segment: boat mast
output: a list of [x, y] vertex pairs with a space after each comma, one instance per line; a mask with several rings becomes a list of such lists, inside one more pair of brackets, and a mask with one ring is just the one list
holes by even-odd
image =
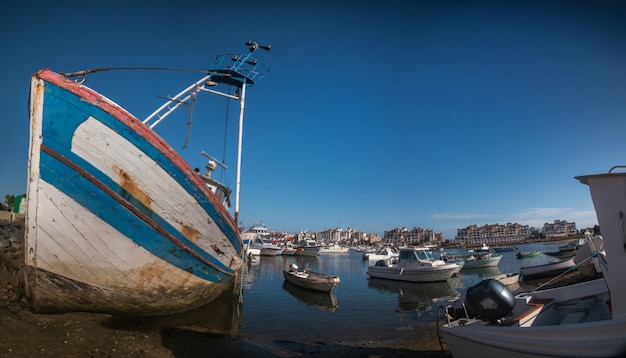
[[[238, 225], [241, 172], [241, 166], [243, 131], [243, 120], [245, 104], [245, 96], [247, 87], [252, 86], [269, 73], [269, 68], [251, 55], [259, 48], [269, 51], [272, 45], [263, 45], [251, 40], [245, 43], [249, 48], [249, 54], [237, 54], [219, 55], [210, 67], [206, 76], [171, 98], [142, 122], [151, 128], [155, 126], [182, 104], [188, 104], [200, 91], [207, 92], [233, 99], [239, 100], [240, 104], [236, 174], [235, 202], [234, 221]], [[237, 88], [234, 94], [223, 92], [210, 88], [219, 84], [228, 84]]]
[[237, 153], [236, 176], [235, 199], [234, 219], [236, 224], [238, 225], [239, 207], [240, 190], [241, 168], [242, 149], [243, 131], [243, 124], [245, 101], [246, 87], [246, 83], [244, 79], [241, 87], [240, 102], [240, 110], [238, 130], [238, 142]]

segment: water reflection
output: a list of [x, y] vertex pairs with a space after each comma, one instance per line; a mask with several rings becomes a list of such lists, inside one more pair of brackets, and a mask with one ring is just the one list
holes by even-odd
[[243, 306], [241, 284], [236, 281], [231, 290], [226, 292], [207, 305], [196, 309], [176, 314], [164, 316], [144, 316], [140, 317], [126, 316], [113, 316], [103, 322], [103, 325], [110, 328], [127, 330], [134, 329], [139, 330], [162, 329], [170, 329], [174, 328], [180, 331], [188, 331], [222, 335], [233, 337], [238, 336], [243, 326]]
[[329, 293], [313, 291], [304, 289], [285, 281], [282, 288], [298, 300], [304, 303], [308, 306], [312, 306], [327, 311], [332, 312], [336, 311], [339, 306], [339, 301], [333, 292]]
[[417, 283], [370, 278], [368, 282], [368, 286], [382, 292], [390, 292], [398, 294], [398, 311], [422, 313], [431, 310], [435, 303], [442, 301], [454, 301], [462, 295], [447, 282]]

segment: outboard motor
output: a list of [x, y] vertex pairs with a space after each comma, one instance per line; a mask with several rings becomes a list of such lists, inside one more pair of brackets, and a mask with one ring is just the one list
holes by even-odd
[[496, 323], [498, 319], [502, 318], [511, 312], [515, 305], [514, 295], [504, 284], [494, 279], [487, 279], [467, 289], [465, 303], [468, 313], [472, 317], [480, 317], [487, 320], [491, 323]]
[[290, 266], [290, 270], [293, 272], [296, 272], [298, 269], [299, 268], [296, 264], [292, 263]]

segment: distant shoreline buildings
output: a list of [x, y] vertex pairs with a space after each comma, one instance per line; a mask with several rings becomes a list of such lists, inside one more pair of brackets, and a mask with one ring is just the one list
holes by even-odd
[[[473, 225], [457, 229], [457, 235], [452, 242], [458, 245], [471, 246], [483, 244], [494, 245], [503, 245], [520, 243], [533, 238], [553, 238], [573, 236], [579, 234], [576, 223], [563, 220], [556, 220], [552, 223], [545, 223], [540, 230], [536, 228], [517, 223]], [[308, 234], [312, 239], [324, 244], [359, 245], [372, 245], [380, 243], [387, 245], [399, 246], [442, 246], [445, 241], [444, 234], [436, 232], [432, 229], [414, 227], [410, 230], [405, 227], [399, 227], [385, 232], [382, 238], [378, 235], [355, 230], [351, 228], [333, 228]], [[271, 232], [273, 237], [290, 240], [291, 234]]]
[[457, 234], [455, 241], [462, 245], [493, 244], [505, 244], [518, 243], [540, 235], [546, 238], [563, 237], [574, 235], [578, 233], [575, 222], [569, 222], [565, 220], [556, 220], [552, 223], [545, 223], [540, 232], [534, 228], [516, 223], [498, 224], [486, 224], [480, 227], [476, 225], [471, 225], [462, 229], [457, 229]]

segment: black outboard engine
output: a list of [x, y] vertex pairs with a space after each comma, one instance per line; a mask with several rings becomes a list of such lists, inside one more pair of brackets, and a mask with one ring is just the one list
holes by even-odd
[[487, 320], [491, 323], [496, 323], [498, 319], [502, 318], [511, 312], [515, 306], [515, 302], [513, 294], [504, 284], [494, 279], [487, 279], [467, 289], [465, 303], [469, 317], [479, 317]]

